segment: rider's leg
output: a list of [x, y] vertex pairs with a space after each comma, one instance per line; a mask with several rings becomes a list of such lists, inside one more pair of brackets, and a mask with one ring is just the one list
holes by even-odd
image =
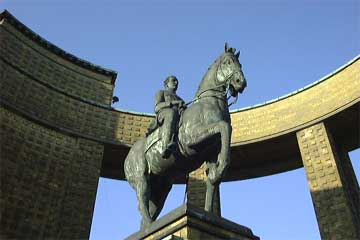
[[176, 146], [174, 139], [174, 134], [176, 130], [178, 119], [179, 118], [177, 110], [170, 108], [169, 109], [165, 109], [161, 111], [162, 116], [160, 116], [164, 119], [162, 127], [162, 132], [163, 140], [165, 144], [166, 147], [162, 155], [162, 156], [166, 158], [169, 156]]

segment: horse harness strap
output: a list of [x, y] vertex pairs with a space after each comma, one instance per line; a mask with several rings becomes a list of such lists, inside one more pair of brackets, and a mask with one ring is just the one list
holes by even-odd
[[[187, 106], [193, 103], [202, 98], [209, 97], [213, 97], [218, 98], [222, 100], [227, 102], [227, 100], [232, 96], [229, 96], [226, 100], [221, 97], [228, 95], [227, 94], [229, 90], [230, 86], [229, 78], [230, 79], [233, 75], [233, 73], [231, 73], [227, 78], [225, 82], [226, 83], [223, 83], [214, 87], [207, 89], [206, 89], [199, 94], [194, 99], [189, 102], [185, 104]], [[221, 87], [225, 86], [226, 84], [226, 90], [225, 94], [218, 94], [207, 96], [201, 97], [201, 95], [208, 91], [213, 90], [215, 90]], [[227, 106], [230, 106], [236, 102], [237, 101], [237, 97], [236, 96], [236, 100], [229, 105]]]

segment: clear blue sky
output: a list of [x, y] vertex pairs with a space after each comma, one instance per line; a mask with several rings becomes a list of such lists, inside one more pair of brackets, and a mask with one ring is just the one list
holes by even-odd
[[[79, 57], [119, 72], [114, 93], [121, 99], [114, 107], [139, 112], [153, 112], [153, 98], [156, 91], [162, 87], [162, 82], [167, 75], [172, 74], [177, 76], [180, 82], [178, 93], [187, 101], [191, 99], [207, 67], [222, 53], [225, 40], [241, 51], [241, 62], [249, 85], [233, 109], [249, 106], [267, 101], [294, 91], [323, 77], [349, 61], [360, 53], [360, 1], [333, 1], [204, 1], [134, 1], [36, 0], [0, 0], [0, 7], [8, 10], [34, 31], [61, 48]], [[319, 233], [304, 170], [297, 170], [267, 177], [237, 182], [225, 183], [221, 185], [222, 212], [224, 217], [249, 227], [262, 239], [269, 240], [290, 239], [295, 240], [320, 239]], [[135, 193], [126, 182], [104, 179], [100, 179], [90, 239], [122, 239], [138, 230], [140, 218], [137, 210]], [[161, 215], [182, 204], [185, 186], [174, 186]], [[360, 149], [350, 154], [358, 179], [360, 175]]]

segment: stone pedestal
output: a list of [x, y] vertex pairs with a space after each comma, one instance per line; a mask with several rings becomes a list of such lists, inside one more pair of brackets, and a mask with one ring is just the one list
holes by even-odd
[[202, 209], [189, 204], [184, 204], [150, 225], [149, 227], [128, 237], [127, 240], [138, 240], [142, 239], [149, 240], [169, 240], [173, 239], [180, 240], [187, 240], [189, 239], [194, 240], [207, 239], [218, 240], [222, 239], [243, 240], [259, 240], [260, 238], [254, 235], [250, 229], [215, 215], [207, 212]]

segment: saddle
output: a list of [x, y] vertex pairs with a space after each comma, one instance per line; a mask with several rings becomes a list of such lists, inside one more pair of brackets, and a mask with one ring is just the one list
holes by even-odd
[[[162, 124], [163, 123], [158, 121], [157, 117], [153, 119], [149, 126], [147, 130], [148, 130], [146, 134], [145, 150], [145, 154], [154, 144], [162, 139], [161, 134], [161, 130]], [[177, 129], [179, 129], [182, 124], [182, 119], [183, 113], [181, 113], [177, 125]], [[178, 131], [175, 131], [174, 134], [174, 142], [176, 142], [177, 144], [178, 138]]]
[[161, 128], [158, 126], [149, 133], [149, 130], [148, 133], [146, 135], [145, 150], [145, 154], [154, 144], [162, 139], [161, 136]]

